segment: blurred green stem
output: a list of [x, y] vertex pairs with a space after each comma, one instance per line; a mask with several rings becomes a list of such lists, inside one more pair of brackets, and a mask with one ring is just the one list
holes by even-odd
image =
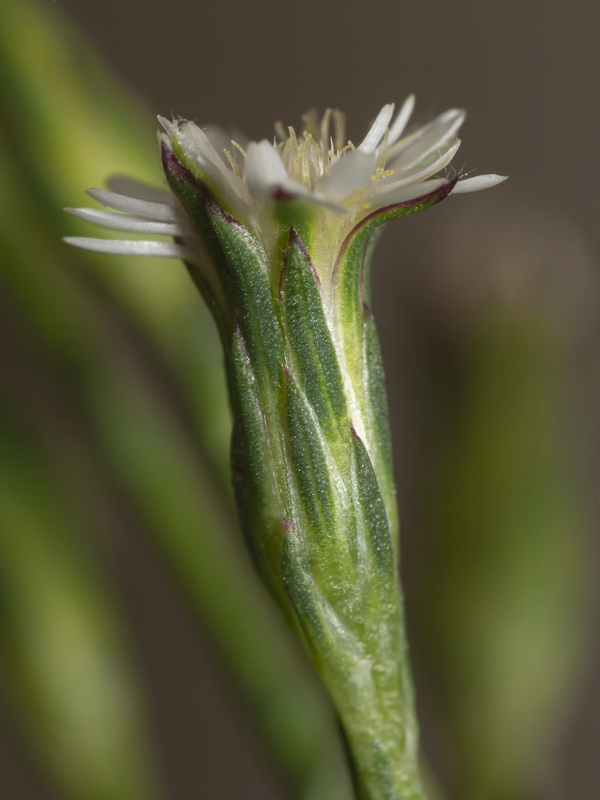
[[538, 771], [546, 769], [557, 722], [573, 685], [581, 649], [585, 601], [589, 585], [584, 553], [583, 493], [572, 470], [576, 461], [575, 430], [570, 430], [567, 346], [555, 318], [547, 310], [531, 305], [519, 311], [489, 307], [461, 348], [461, 358], [437, 366], [431, 384], [433, 430], [432, 457], [427, 484], [430, 531], [422, 581], [412, 606], [420, 622], [414, 633], [446, 725], [447, 747], [454, 759], [454, 796], [504, 800], [530, 797], [538, 780]]

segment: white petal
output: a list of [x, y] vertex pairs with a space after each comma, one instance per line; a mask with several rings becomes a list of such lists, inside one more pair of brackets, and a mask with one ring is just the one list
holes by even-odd
[[414, 108], [415, 102], [415, 95], [411, 94], [405, 100], [394, 122], [390, 127], [388, 141], [388, 145], [394, 144], [400, 137], [402, 135]]
[[394, 111], [394, 103], [386, 105], [382, 108], [368, 133], [357, 149], [366, 152], [374, 152], [379, 144], [388, 126]]
[[401, 187], [394, 190], [377, 195], [374, 199], [375, 205], [380, 208], [390, 205], [395, 205], [414, 200], [420, 197], [425, 197], [448, 183], [446, 179], [435, 179], [417, 184]]
[[228, 195], [230, 202], [235, 202], [243, 190], [243, 183], [232, 171], [226, 163], [223, 153], [218, 151], [205, 132], [192, 122], [188, 122], [179, 128], [177, 135], [177, 139], [184, 152], [198, 163], [201, 173], [212, 183]]
[[222, 163], [222, 159], [220, 154], [216, 149], [206, 133], [193, 122], [187, 122], [178, 127], [177, 139], [187, 155], [197, 159], [201, 163], [211, 162], [216, 165]]
[[114, 175], [109, 177], [106, 183], [109, 190], [118, 194], [139, 199], [158, 203], [169, 204], [173, 204], [173, 197], [169, 190], [147, 184], [127, 176], [119, 175]]
[[141, 200], [101, 189], [88, 189], [86, 193], [106, 207], [129, 213], [157, 221], [165, 221], [172, 222], [176, 221], [176, 217], [174, 209], [169, 205]]
[[[185, 152], [197, 161], [202, 171], [207, 173], [208, 177], [218, 182], [222, 186], [224, 182], [227, 188], [235, 194], [237, 190], [236, 182], [240, 182], [227, 164], [222, 150], [217, 148], [205, 131], [201, 129], [193, 122], [188, 122], [179, 129], [177, 137], [179, 143]], [[211, 135], [215, 132], [217, 128], [211, 128]], [[228, 144], [231, 145], [231, 139]]]
[[305, 195], [309, 194], [308, 190], [301, 184], [292, 179], [288, 174], [280, 154], [269, 141], [263, 140], [257, 143], [251, 142], [248, 146], [246, 153], [246, 178], [250, 191], [255, 197], [263, 198], [274, 188], [280, 188], [294, 195]]
[[118, 255], [134, 255], [168, 257], [188, 259], [189, 254], [185, 247], [168, 242], [122, 240], [87, 238], [89, 237], [66, 237], [62, 240], [69, 244], [84, 249]]
[[174, 122], [169, 120], [161, 115], [157, 115], [157, 119], [159, 123], [164, 130], [169, 136], [173, 134], [177, 129], [178, 125]]
[[79, 218], [111, 229], [151, 233], [155, 234], [177, 236], [183, 234], [180, 226], [174, 223], [159, 222], [98, 209], [82, 208], [65, 208], [64, 210]]
[[357, 150], [346, 152], [332, 167], [329, 174], [321, 177], [317, 187], [324, 195], [333, 200], [342, 200], [352, 194], [359, 188], [367, 185], [376, 168], [376, 158], [374, 153]]
[[440, 153], [436, 152], [430, 154], [426, 160], [410, 170], [404, 170], [398, 171], [395, 175], [390, 177], [382, 186], [386, 191], [394, 190], [410, 184], [421, 182], [435, 174], [448, 165], [459, 148], [461, 140], [457, 139], [452, 144]]
[[411, 138], [410, 142], [389, 159], [386, 166], [393, 169], [406, 169], [418, 163], [434, 150], [442, 149], [447, 143], [451, 141], [462, 124], [465, 117], [465, 112], [458, 109], [452, 109], [441, 115], [417, 132], [415, 136]]
[[473, 177], [458, 181], [452, 190], [451, 194], [456, 194], [474, 192], [493, 187], [506, 180], [508, 176], [502, 176], [494, 174], [487, 174]]

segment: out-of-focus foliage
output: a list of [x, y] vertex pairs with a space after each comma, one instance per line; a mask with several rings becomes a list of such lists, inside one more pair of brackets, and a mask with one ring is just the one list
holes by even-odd
[[53, 455], [44, 453], [31, 418], [4, 406], [0, 460], [3, 535], [0, 541], [0, 685], [20, 728], [25, 728], [42, 760], [62, 790], [61, 796], [98, 800], [153, 797], [156, 792], [155, 774], [143, 729], [138, 692], [112, 598], [95, 562], [96, 551], [79, 531], [93, 534], [102, 517], [96, 504], [90, 501], [79, 475], [65, 473]]
[[414, 636], [437, 708], [453, 797], [504, 800], [533, 797], [545, 785], [544, 774], [552, 771], [556, 737], [578, 686], [589, 623], [591, 579], [587, 511], [590, 493], [585, 484], [581, 446], [585, 422], [576, 415], [580, 397], [582, 338], [589, 334], [590, 308], [584, 297], [595, 284], [588, 254], [569, 226], [551, 219], [541, 221], [525, 208], [511, 218], [496, 199], [473, 220], [460, 222], [433, 250], [436, 267], [429, 271], [436, 285], [426, 282], [424, 307], [428, 310], [428, 459], [424, 480], [426, 539], [422, 560], [422, 576], [413, 596]]

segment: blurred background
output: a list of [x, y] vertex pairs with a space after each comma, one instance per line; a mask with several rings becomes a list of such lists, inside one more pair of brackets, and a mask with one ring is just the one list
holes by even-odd
[[386, 3], [370, 8], [356, 2], [246, 3], [3, 0], [0, 30], [0, 403], [0, 798], [8, 800], [348, 800], [350, 793], [331, 709], [252, 572], [237, 533], [227, 477], [228, 418], [218, 341], [182, 265], [174, 261], [125, 259], [69, 250], [60, 236], [99, 234], [60, 209], [86, 204], [83, 190], [118, 172], [161, 185], [155, 139], [156, 113], [239, 127], [252, 137], [270, 136], [276, 118], [293, 125], [310, 106], [346, 110], [350, 137], [357, 140], [383, 104], [417, 92], [416, 124], [454, 105], [469, 110], [457, 166], [510, 175], [510, 181], [488, 192], [458, 197], [387, 228], [375, 259], [373, 298], [387, 372], [402, 523], [402, 570], [424, 750], [433, 796], [450, 800], [588, 800], [598, 785], [600, 647], [598, 637], [598, 450], [600, 277], [598, 271], [599, 12], [589, 2], [536, 2], [426, 4]]

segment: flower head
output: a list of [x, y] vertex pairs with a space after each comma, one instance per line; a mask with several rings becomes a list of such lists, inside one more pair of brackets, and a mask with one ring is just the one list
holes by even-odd
[[[459, 109], [450, 109], [425, 126], [406, 133], [415, 100], [411, 94], [394, 116], [394, 104], [385, 105], [358, 146], [346, 139], [344, 114], [329, 108], [320, 119], [314, 110], [303, 116], [301, 133], [278, 122], [274, 141], [247, 142], [240, 136], [233, 138], [217, 127], [200, 128], [190, 121], [159, 119], [164, 131], [159, 136], [169, 182], [192, 179], [203, 193], [241, 224], [270, 252], [276, 246], [282, 225], [304, 230], [306, 239], [320, 240], [314, 248], [317, 263], [323, 260], [323, 252], [334, 253], [349, 232], [370, 216], [400, 216], [451, 194], [489, 188], [505, 179], [499, 175], [485, 175], [469, 178], [439, 174], [449, 166], [461, 143], [457, 135], [466, 115]], [[76, 215], [106, 227], [176, 237], [178, 244], [149, 241], [110, 241], [75, 237], [66, 240], [73, 244], [106, 252], [181, 257], [193, 263], [206, 259], [177, 200], [168, 193], [148, 198], [145, 192], [128, 184], [126, 193], [89, 190], [89, 194], [102, 204], [124, 214], [88, 209], [67, 209]]]
[[75, 209], [73, 213], [108, 227], [174, 237], [174, 242], [71, 239], [74, 244], [108, 252], [182, 257], [215, 317], [221, 335], [233, 418], [231, 455], [234, 487], [241, 525], [260, 574], [290, 618], [295, 620], [335, 705], [345, 736], [359, 795], [414, 800], [424, 797], [418, 772], [415, 727], [397, 574], [398, 526], [383, 373], [374, 319], [368, 305], [368, 265], [381, 223], [424, 209], [453, 192], [485, 188], [503, 179], [492, 175], [464, 179], [444, 173], [460, 145], [457, 134], [465, 113], [451, 109], [424, 127], [405, 134], [414, 103], [410, 96], [395, 117], [393, 105], [385, 105], [360, 143], [347, 142], [341, 113], [305, 114], [301, 134], [277, 124], [275, 141], [246, 142], [190, 122], [161, 120], [165, 132], [160, 134], [163, 167], [171, 192], [159, 194], [114, 181], [110, 191], [90, 190], [90, 195], [114, 211]]

